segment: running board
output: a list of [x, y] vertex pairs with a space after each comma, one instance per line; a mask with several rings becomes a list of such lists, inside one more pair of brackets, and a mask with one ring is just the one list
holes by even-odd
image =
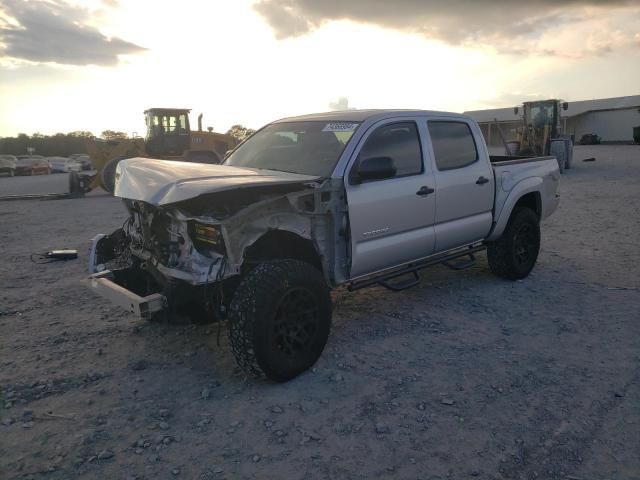
[[[486, 245], [480, 245], [450, 253], [438, 255], [424, 260], [412, 263], [393, 271], [361, 280], [352, 282], [348, 286], [348, 291], [354, 291], [376, 285], [379, 285], [393, 291], [399, 291], [407, 289], [417, 285], [420, 281], [419, 271], [428, 267], [440, 264], [443, 264], [455, 270], [460, 270], [468, 268], [475, 265], [475, 258], [474, 253], [485, 250]], [[408, 274], [414, 275], [412, 279], [396, 282], [390, 281]], [[449, 262], [462, 257], [469, 257], [469, 260], [455, 264]]]
[[463, 270], [475, 266], [476, 262], [476, 259], [473, 253], [468, 254], [469, 260], [465, 261], [461, 261], [456, 263], [452, 263], [448, 261], [441, 262], [446, 266], [451, 269], [456, 271]]

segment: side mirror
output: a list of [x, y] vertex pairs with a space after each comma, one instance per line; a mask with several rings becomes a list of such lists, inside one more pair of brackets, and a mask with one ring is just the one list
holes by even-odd
[[515, 108], [514, 106], [514, 111], [513, 109], [515, 115], [518, 115], [519, 109], [520, 108], [516, 106]]
[[225, 159], [232, 153], [233, 149], [229, 149], [231, 150], [227, 150], [224, 155], [223, 159]]
[[567, 109], [568, 111], [568, 106], [569, 106], [568, 102], [563, 102], [562, 105], [562, 109], [566, 111]]
[[395, 177], [397, 170], [391, 157], [369, 157], [361, 160], [357, 166], [352, 172], [350, 180], [352, 184], [359, 184], [368, 180], [380, 180]]

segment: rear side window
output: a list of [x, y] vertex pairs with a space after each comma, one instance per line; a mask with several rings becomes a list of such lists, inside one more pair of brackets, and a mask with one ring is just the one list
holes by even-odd
[[370, 135], [363, 147], [359, 155], [360, 160], [373, 157], [389, 157], [393, 160], [396, 171], [396, 177], [418, 174], [422, 172], [422, 154], [416, 125], [412, 122], [404, 122], [381, 126]]
[[444, 121], [428, 121], [428, 127], [433, 147], [437, 168], [441, 171], [462, 168], [472, 164], [478, 160], [478, 154], [475, 142], [471, 131], [468, 124], [462, 122]]

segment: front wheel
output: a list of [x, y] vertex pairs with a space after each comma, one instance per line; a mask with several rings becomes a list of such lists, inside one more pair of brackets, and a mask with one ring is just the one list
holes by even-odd
[[540, 234], [539, 219], [536, 213], [529, 208], [521, 207], [514, 210], [501, 237], [496, 241], [488, 244], [487, 252], [489, 267], [494, 274], [507, 279], [516, 280], [526, 277], [534, 267], [539, 253], [540, 245]]
[[229, 337], [233, 353], [239, 365], [249, 373], [263, 374], [269, 379], [280, 382], [290, 380], [308, 369], [317, 361], [327, 342], [331, 321], [331, 302], [328, 287], [320, 271], [305, 262], [287, 259], [262, 262], [248, 273], [238, 286], [231, 303], [229, 314]]

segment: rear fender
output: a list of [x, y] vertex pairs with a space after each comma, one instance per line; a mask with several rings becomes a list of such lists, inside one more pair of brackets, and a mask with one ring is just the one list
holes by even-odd
[[[517, 202], [525, 195], [529, 193], [541, 191], [542, 181], [541, 177], [530, 177], [515, 184], [510, 190], [502, 205], [500, 212], [494, 211], [495, 218], [493, 227], [486, 241], [493, 241], [498, 239], [502, 234]], [[502, 178], [497, 186], [497, 189], [508, 186], [508, 180]], [[496, 202], [501, 197], [500, 193], [504, 196], [504, 191], [496, 193]]]

